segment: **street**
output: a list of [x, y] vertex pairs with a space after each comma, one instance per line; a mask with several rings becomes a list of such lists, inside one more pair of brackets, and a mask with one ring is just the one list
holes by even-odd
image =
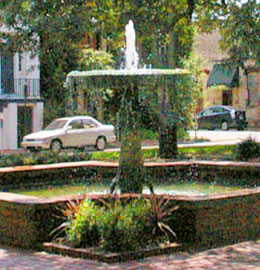
[[258, 142], [260, 142], [260, 131], [244, 131], [230, 130], [226, 131], [218, 130], [196, 130], [198, 131], [190, 130], [192, 131], [188, 131], [190, 137], [193, 141], [196, 137], [199, 141], [200, 139], [207, 140], [213, 142], [221, 142], [227, 141], [236, 142], [240, 142], [250, 137]]

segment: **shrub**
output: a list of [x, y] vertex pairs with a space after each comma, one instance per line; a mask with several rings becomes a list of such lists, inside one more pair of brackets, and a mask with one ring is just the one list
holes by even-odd
[[38, 165], [39, 164], [48, 164], [51, 159], [52, 161], [52, 154], [51, 156], [50, 152], [46, 151], [41, 151], [43, 152], [40, 152], [36, 154], [35, 155], [35, 159]]
[[[90, 159], [90, 154], [86, 152], [79, 151], [75, 151], [70, 157], [69, 155], [68, 161], [72, 161], [70, 162], [77, 161], [86, 161]], [[65, 158], [66, 161], [67, 157], [65, 156], [63, 156], [63, 158], [59, 159], [63, 161], [64, 161], [64, 158]]]
[[99, 200], [99, 206], [95, 203], [87, 199], [78, 206], [70, 202], [68, 209], [63, 211], [68, 220], [55, 230], [65, 229], [66, 233], [65, 241], [68, 241], [73, 246], [82, 248], [92, 246], [98, 246], [103, 249], [112, 252], [132, 251], [142, 247], [146, 247], [152, 244], [169, 242], [170, 238], [174, 233], [168, 225], [168, 221], [176, 207], [168, 207], [169, 200], [162, 198], [157, 200], [154, 196], [150, 199], [140, 198], [131, 199], [127, 202], [123, 202], [116, 198], [110, 197], [111, 201]]
[[253, 139], [252, 138], [248, 138], [237, 145], [235, 155], [237, 160], [249, 160], [250, 158], [254, 158], [259, 156], [260, 152], [260, 147], [258, 143]]
[[76, 212], [72, 212], [72, 214], [68, 216], [68, 220], [66, 232], [67, 234], [67, 239], [73, 246], [78, 247], [86, 247], [90, 246], [97, 245], [100, 240], [101, 235], [98, 227], [97, 223], [100, 217], [103, 216], [103, 208], [99, 207], [93, 202], [89, 200], [84, 200]]
[[36, 160], [34, 155], [30, 155], [29, 157], [24, 157], [23, 160], [23, 164], [26, 165], [36, 165], [37, 164], [37, 160]]
[[102, 248], [114, 252], [130, 250], [134, 250], [141, 247], [146, 245], [151, 239], [151, 234], [147, 225], [147, 219], [150, 208], [150, 204], [148, 200], [140, 199], [133, 199], [129, 204], [124, 205], [119, 201], [113, 204], [106, 208], [103, 214], [99, 220], [99, 224], [102, 235]]

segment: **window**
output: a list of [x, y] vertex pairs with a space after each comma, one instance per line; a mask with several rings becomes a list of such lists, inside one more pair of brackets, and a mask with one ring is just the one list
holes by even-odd
[[14, 80], [13, 67], [14, 69], [13, 62], [13, 56], [10, 54], [3, 54], [1, 55], [0, 56], [1, 59], [0, 64], [0, 86], [1, 92], [5, 94], [9, 94], [14, 92]]
[[228, 90], [227, 91], [223, 91], [222, 96], [222, 104], [224, 105], [228, 105], [232, 106], [232, 91]]
[[83, 128], [91, 128], [96, 127], [96, 125], [92, 120], [88, 119], [84, 119], [82, 120], [83, 126]]
[[82, 129], [83, 127], [81, 120], [73, 120], [70, 124], [70, 125], [72, 128], [73, 129]]
[[221, 107], [217, 107], [213, 109], [215, 110], [212, 112], [217, 113], [221, 113], [225, 112], [225, 109]]
[[21, 53], [18, 53], [18, 71], [22, 71], [22, 57]]
[[212, 114], [213, 112], [213, 110], [212, 109], [209, 109], [205, 110], [202, 114], [203, 116], [207, 116]]

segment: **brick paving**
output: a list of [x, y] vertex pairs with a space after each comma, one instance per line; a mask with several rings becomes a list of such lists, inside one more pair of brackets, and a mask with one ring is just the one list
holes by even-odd
[[138, 270], [203, 270], [208, 269], [213, 270], [217, 269], [222, 270], [260, 270], [260, 240], [256, 241], [244, 242], [232, 245], [200, 252], [196, 251], [192, 252], [179, 252], [174, 254], [168, 255], [151, 257], [139, 260], [121, 263], [108, 264], [89, 260], [78, 259], [45, 253], [46, 252], [36, 252], [7, 247], [0, 247], [0, 270], [7, 270], [77, 270]]

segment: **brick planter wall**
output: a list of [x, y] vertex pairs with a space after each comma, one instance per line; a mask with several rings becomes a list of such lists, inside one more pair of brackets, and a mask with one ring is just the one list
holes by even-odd
[[[173, 204], [180, 206], [173, 218], [173, 227], [178, 237], [178, 242], [187, 243], [202, 247], [209, 247], [251, 239], [260, 236], [260, 187], [255, 189], [239, 190], [228, 194], [192, 197], [178, 196], [168, 196]], [[20, 246], [28, 248], [37, 248], [41, 247], [42, 243], [51, 240], [50, 232], [64, 221], [59, 218], [61, 209], [65, 207], [69, 200], [75, 199], [82, 200], [85, 196], [68, 196], [46, 199], [42, 199], [30, 196], [25, 196], [4, 192], [0, 193], [0, 243], [10, 245]], [[234, 163], [232, 164], [228, 163], [194, 162], [178, 162], [180, 163], [146, 164], [147, 171], [153, 174], [159, 174], [166, 175], [173, 172], [181, 174], [183, 176], [195, 169], [197, 177], [206, 178], [218, 172], [224, 174], [229, 175], [231, 171], [239, 172], [246, 176], [246, 171], [249, 181], [252, 175], [259, 186], [259, 179], [257, 178], [260, 168], [259, 164]], [[24, 181], [26, 181], [26, 170], [6, 168], [0, 172], [1, 185], [5, 185], [3, 179], [9, 179], [11, 184], [11, 178], [8, 173], [12, 174], [22, 172]], [[95, 168], [93, 162], [91, 169], [105, 173], [107, 169], [112, 174], [115, 172], [117, 164], [107, 164], [103, 167], [99, 162]], [[62, 165], [44, 165], [50, 167], [44, 167], [45, 172], [52, 173], [57, 170], [57, 167], [62, 170]], [[36, 172], [41, 174], [40, 167], [34, 166], [34, 168], [27, 169], [28, 174]], [[71, 170], [80, 165], [76, 164], [70, 167], [67, 164], [65, 170]], [[98, 195], [87, 196], [94, 199], [99, 197]]]

